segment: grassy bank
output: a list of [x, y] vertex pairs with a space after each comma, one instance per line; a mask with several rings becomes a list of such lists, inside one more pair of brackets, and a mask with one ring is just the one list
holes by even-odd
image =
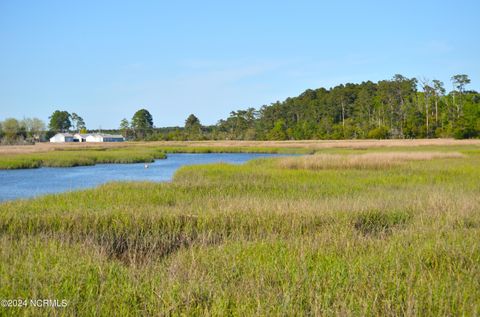
[[[54, 312], [69, 315], [263, 315], [430, 315], [478, 315], [480, 311], [480, 156], [476, 147], [458, 149], [445, 147], [433, 154], [426, 151], [413, 155], [385, 151], [349, 150], [303, 157], [256, 160], [241, 166], [218, 164], [182, 168], [171, 183], [110, 183], [95, 189], [0, 204], [0, 298], [47, 298], [68, 299], [67, 308], [2, 308], [2, 314], [50, 315]], [[369, 165], [364, 162], [373, 161], [402, 163]], [[364, 151], [375, 157], [358, 158]]]
[[150, 162], [156, 159], [165, 158], [168, 153], [268, 153], [291, 154], [311, 154], [315, 153], [334, 154], [356, 154], [376, 152], [409, 152], [434, 151], [480, 152], [480, 140], [465, 140], [434, 139], [430, 140], [381, 140], [377, 141], [367, 140], [317, 141], [226, 141], [170, 142], [142, 142], [108, 143], [100, 144], [90, 143], [62, 144], [46, 143], [33, 146], [6, 146], [0, 147], [0, 169], [13, 169], [46, 167], [68, 167], [106, 163], [135, 163]]
[[64, 167], [85, 166], [106, 163], [131, 163], [152, 162], [156, 159], [166, 158], [166, 154], [162, 150], [147, 148], [136, 149], [130, 148], [94, 148], [90, 149], [57, 149], [53, 151], [36, 153], [5, 154], [0, 156], [0, 169], [18, 169], [27, 168], [50, 167]]
[[299, 148], [279, 147], [245, 147], [241, 146], [233, 147], [189, 146], [164, 146], [160, 147], [132, 144], [128, 144], [121, 147], [105, 147], [101, 146], [91, 147], [59, 147], [43, 152], [21, 152], [2, 154], [0, 151], [0, 169], [19, 169], [45, 167], [64, 167], [85, 166], [106, 163], [145, 163], [160, 159], [166, 158], [167, 153], [260, 153], [305, 154], [312, 153], [312, 150]]

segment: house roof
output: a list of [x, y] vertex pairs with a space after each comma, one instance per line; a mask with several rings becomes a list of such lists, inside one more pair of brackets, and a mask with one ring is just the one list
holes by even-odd
[[113, 135], [107, 134], [102, 136], [105, 136], [103, 137], [118, 138], [123, 138], [123, 136], [121, 135]]
[[95, 136], [93, 137], [99, 136], [105, 138], [123, 138], [123, 136], [121, 135], [115, 135], [107, 134], [96, 133], [92, 134], [89, 134], [89, 136]]

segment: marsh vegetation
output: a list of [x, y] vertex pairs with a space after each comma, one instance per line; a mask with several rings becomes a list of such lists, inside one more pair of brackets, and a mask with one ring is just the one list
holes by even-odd
[[142, 144], [130, 143], [130, 144], [115, 146], [81, 146], [49, 146], [15, 147], [3, 149], [4, 153], [0, 150], [0, 169], [19, 169], [45, 167], [65, 167], [86, 166], [107, 163], [148, 163], [152, 162], [156, 159], [163, 159], [167, 157], [167, 153], [264, 153], [273, 154], [277, 153], [290, 154], [294, 153], [301, 154], [312, 153], [313, 150], [301, 148], [277, 147], [233, 146], [186, 146], [170, 145]]
[[[219, 164], [185, 167], [178, 171], [171, 183], [111, 183], [89, 190], [0, 204], [0, 298], [66, 298], [70, 304], [59, 313], [83, 315], [105, 314], [138, 315], [336, 315], [474, 315], [480, 312], [480, 196], [480, 148], [476, 146], [451, 147], [438, 147], [432, 152], [412, 148], [338, 149], [331, 153], [302, 157], [255, 160], [240, 166]], [[11, 308], [2, 312], [13, 316], [20, 313], [50, 315], [51, 310], [17, 309]]]
[[385, 169], [412, 161], [421, 161], [442, 158], [462, 158], [466, 156], [458, 152], [380, 152], [378, 153], [348, 154], [318, 154], [307, 156], [291, 158], [284, 158], [277, 161], [280, 167], [292, 169], [308, 169], [312, 170], [325, 169]]

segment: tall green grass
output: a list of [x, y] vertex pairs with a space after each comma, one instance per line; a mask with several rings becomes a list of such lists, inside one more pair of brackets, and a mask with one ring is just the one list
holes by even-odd
[[13, 169], [28, 168], [49, 167], [64, 167], [85, 166], [106, 163], [135, 163], [152, 162], [156, 159], [161, 159], [166, 158], [166, 154], [162, 150], [147, 148], [132, 148], [104, 149], [101, 148], [97, 149], [58, 150], [40, 153], [8, 154], [0, 156], [0, 169]]
[[313, 315], [426, 316], [476, 315], [480, 313], [480, 168], [480, 157], [474, 153], [463, 157], [409, 162], [386, 169], [286, 169], [279, 167], [278, 159], [259, 159], [243, 165], [213, 164], [185, 167], [178, 171], [171, 183], [111, 183], [92, 189], [0, 204], [0, 298], [66, 298], [70, 304], [64, 309], [0, 308], [3, 315], [159, 315], [256, 315], [267, 316]]

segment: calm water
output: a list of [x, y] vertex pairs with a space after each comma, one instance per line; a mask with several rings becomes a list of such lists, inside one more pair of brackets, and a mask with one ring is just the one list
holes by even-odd
[[88, 166], [64, 168], [48, 168], [13, 170], [0, 170], [0, 201], [32, 197], [49, 193], [56, 193], [85, 188], [90, 188], [111, 181], [169, 181], [177, 169], [182, 166], [189, 165], [222, 162], [240, 164], [255, 158], [276, 156], [273, 154], [228, 153], [212, 154], [169, 154], [167, 159], [157, 160], [153, 163], [149, 163], [149, 168], [144, 168], [145, 163], [135, 164], [101, 164], [93, 166]]

